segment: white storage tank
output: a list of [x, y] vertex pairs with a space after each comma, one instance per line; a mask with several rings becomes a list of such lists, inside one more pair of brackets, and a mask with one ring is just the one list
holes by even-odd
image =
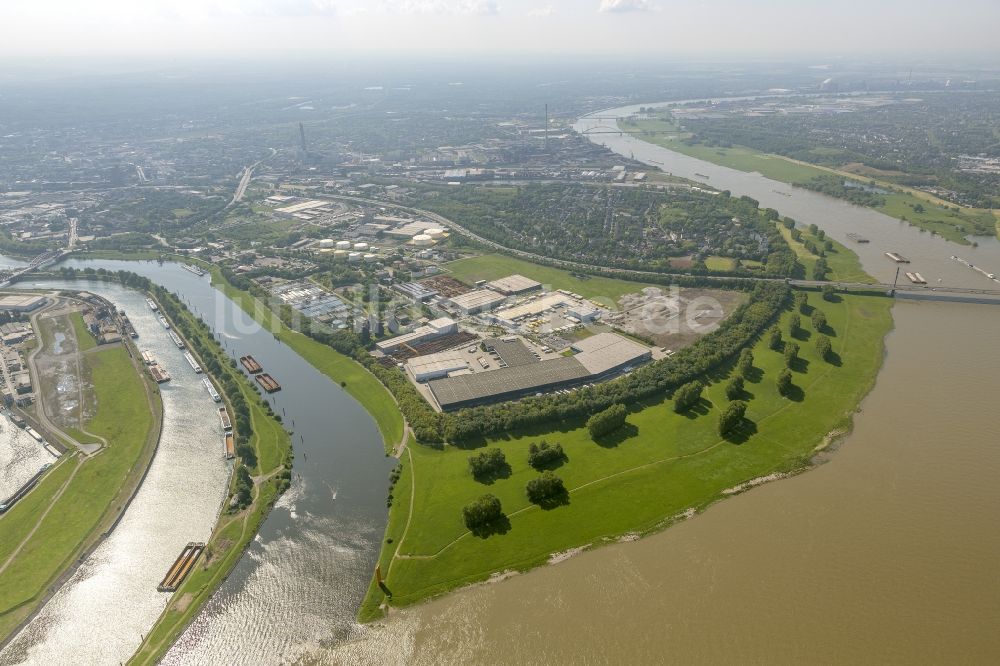
[[350, 252], [348, 255], [348, 261], [353, 262], [361, 261], [360, 260], [362, 256], [360, 252]]
[[347, 250], [338, 249], [333, 251], [334, 259], [345, 259], [348, 254]]
[[413, 237], [412, 241], [415, 246], [429, 246], [434, 244], [434, 241], [430, 235], [426, 234], [418, 234]]
[[368, 243], [364, 242], [359, 242], [354, 244], [353, 249], [356, 251], [363, 252], [368, 251], [369, 247]]
[[334, 241], [331, 239], [321, 239], [319, 242], [319, 248], [332, 248], [334, 245]]
[[371, 262], [377, 260], [377, 255], [371, 253], [367, 253], [363, 255], [363, 260], [366, 262]]
[[441, 238], [445, 235], [445, 230], [441, 228], [430, 228], [425, 231], [425, 234], [436, 240]]
[[341, 240], [336, 243], [336, 248], [339, 250], [349, 250], [351, 247], [351, 243], [345, 240]]

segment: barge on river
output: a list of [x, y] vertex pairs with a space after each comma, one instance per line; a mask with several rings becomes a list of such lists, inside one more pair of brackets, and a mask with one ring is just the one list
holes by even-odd
[[897, 263], [903, 263], [907, 264], [910, 263], [910, 260], [899, 254], [895, 252], [886, 252], [885, 255], [891, 260]]
[[203, 384], [214, 402], [220, 402], [221, 398], [219, 394], [216, 390], [211, 381], [208, 377], [203, 378]]
[[922, 285], [927, 284], [926, 280], [920, 273], [916, 272], [906, 272], [905, 274], [908, 279], [914, 284]]
[[184, 349], [185, 347], [183, 340], [179, 336], [174, 330], [169, 330], [168, 334], [171, 339], [177, 347], [179, 349]]
[[155, 357], [150, 350], [146, 349], [141, 352], [141, 357], [144, 363], [149, 366], [155, 365], [157, 362]]
[[230, 432], [225, 434], [224, 441], [224, 455], [227, 460], [235, 458], [234, 435]]
[[868, 239], [856, 233], [851, 232], [846, 234], [847, 238], [852, 241], [859, 244], [865, 244], [870, 242]]
[[171, 328], [169, 322], [166, 318], [166, 317], [161, 314], [157, 317], [159, 322], [165, 329], [169, 330]]
[[183, 353], [185, 358], [196, 374], [202, 374], [202, 369], [194, 357], [190, 352], [187, 351]]
[[255, 360], [253, 356], [247, 355], [240, 358], [241, 363], [248, 373], [255, 374], [262, 372], [262, 366]]
[[270, 374], [262, 373], [255, 376], [256, 380], [267, 393], [273, 393], [281, 390], [281, 386]]
[[205, 544], [201, 542], [190, 542], [184, 548], [156, 589], [161, 592], [174, 592], [183, 582], [192, 570], [196, 561], [205, 548]]
[[228, 432], [232, 430], [232, 423], [226, 407], [219, 407], [219, 413], [220, 419], [223, 429]]
[[149, 366], [149, 368], [152, 377], [155, 382], [159, 384], [165, 383], [170, 381], [171, 377], [168, 372], [159, 365], [155, 363]]
[[183, 263], [182, 267], [192, 273], [200, 277], [205, 275], [205, 271], [199, 267], [189, 264]]
[[156, 303], [150, 298], [146, 298], [145, 300], [148, 306], [153, 312], [157, 312], [158, 311], [158, 307]]

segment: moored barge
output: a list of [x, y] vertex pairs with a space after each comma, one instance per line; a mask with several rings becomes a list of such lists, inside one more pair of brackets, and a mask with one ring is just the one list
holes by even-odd
[[273, 393], [281, 390], [281, 386], [269, 373], [263, 373], [255, 376], [256, 380], [267, 393]]
[[240, 357], [240, 361], [246, 371], [252, 374], [260, 373], [263, 369], [261, 365], [255, 360], [253, 356], [248, 355]]

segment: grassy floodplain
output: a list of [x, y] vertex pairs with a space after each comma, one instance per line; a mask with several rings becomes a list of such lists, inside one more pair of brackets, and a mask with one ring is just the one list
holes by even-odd
[[[988, 220], [994, 223], [1000, 237], [1000, 224], [988, 210], [961, 208], [922, 191], [881, 181], [849, 172], [815, 165], [777, 155], [765, 153], [742, 146], [718, 147], [701, 144], [692, 145], [684, 141], [691, 135], [682, 131], [677, 125], [661, 120], [643, 120], [632, 123], [621, 121], [620, 126], [625, 130], [656, 131], [676, 129], [677, 134], [637, 135], [641, 139], [683, 154], [723, 166], [749, 172], [757, 172], [769, 178], [790, 184], [802, 183], [818, 176], [835, 175], [865, 183], [874, 182], [876, 186], [888, 190], [884, 204], [873, 209], [960, 244], [970, 244], [965, 236], [972, 232], [971, 219]], [[922, 213], [914, 208], [919, 204], [923, 207]]]
[[[810, 293], [808, 302], [826, 313], [835, 356], [834, 363], [819, 358], [813, 343], [817, 334], [806, 315], [799, 339], [801, 361], [794, 365], [793, 389], [786, 398], [778, 393], [774, 380], [784, 366], [783, 354], [760, 341], [754, 346], [755, 370], [746, 384], [747, 421], [737, 433], [721, 439], [716, 430], [720, 411], [727, 403], [723, 384], [733, 370], [727, 367], [711, 378], [701, 403], [688, 413], [676, 414], [669, 399], [632, 406], [627, 425], [619, 432], [595, 443], [581, 422], [566, 422], [545, 430], [514, 432], [485, 444], [502, 449], [510, 466], [509, 476], [484, 484], [471, 477], [467, 458], [476, 451], [448, 446], [441, 450], [417, 445], [408, 448], [390, 516], [389, 544], [384, 544], [382, 568], [393, 606], [404, 606], [502, 572], [523, 570], [548, 562], [554, 555], [660, 529], [689, 512], [701, 510], [752, 480], [805, 469], [817, 449], [848, 428], [856, 406], [872, 385], [882, 361], [883, 339], [891, 326], [891, 300], [877, 296], [847, 295], [834, 304]], [[538, 474], [527, 463], [528, 444], [542, 439], [562, 445], [568, 458], [555, 469], [569, 491], [567, 503], [544, 510], [526, 500], [525, 483]], [[461, 507], [486, 492], [500, 498], [506, 518], [489, 537], [475, 536], [462, 524]], [[374, 586], [362, 609], [362, 619], [371, 619], [385, 596]], [[781, 324], [788, 341], [787, 324], [791, 311], [784, 313]], [[405, 493], [408, 480], [412, 485], [412, 505]], [[394, 548], [388, 567], [384, 562]]]
[[[7, 561], [15, 547], [21, 549], [0, 576], [0, 636], [5, 636], [35, 609], [52, 583], [98, 535], [132, 491], [144, 468], [143, 459], [151, 452], [157, 438], [160, 409], [158, 394], [150, 384], [155, 411], [151, 410], [143, 382], [150, 381], [140, 375], [123, 346], [116, 345], [81, 355], [82, 362], [88, 366], [92, 382], [96, 411], [85, 427], [88, 431], [105, 439], [110, 445], [82, 463], [77, 456], [69, 456], [51, 471], [31, 494], [0, 519], [0, 567]], [[39, 523], [38, 518], [48, 505], [52, 507]]]
[[[826, 279], [833, 281], [874, 284], [875, 280], [864, 271], [856, 254], [837, 241], [827, 237], [833, 244], [833, 249], [827, 250], [825, 256], [830, 272]], [[818, 256], [811, 253], [802, 242], [793, 240], [790, 231], [779, 223], [779, 230], [787, 243], [795, 253], [798, 261], [804, 266], [806, 278], [811, 279]], [[810, 233], [808, 228], [801, 228], [802, 240], [812, 240], [817, 246], [822, 247], [823, 243], [816, 235]]]

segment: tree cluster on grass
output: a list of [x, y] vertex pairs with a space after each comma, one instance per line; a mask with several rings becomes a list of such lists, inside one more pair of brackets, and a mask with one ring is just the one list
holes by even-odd
[[747, 403], [742, 401], [737, 400], [729, 403], [720, 415], [718, 429], [720, 436], [724, 436], [728, 434], [738, 427], [743, 421], [747, 408]]
[[821, 291], [823, 300], [830, 302], [834, 302], [836, 299], [836, 292], [835, 288], [831, 285], [824, 285]]
[[776, 379], [776, 383], [778, 391], [781, 395], [787, 395], [792, 385], [792, 373], [786, 368], [781, 370]]
[[528, 459], [529, 465], [535, 468], [539, 468], [564, 459], [565, 455], [561, 445], [557, 443], [550, 445], [543, 439], [539, 444], [531, 443], [529, 446], [529, 455]]
[[817, 309], [812, 312], [811, 318], [812, 324], [815, 331], [820, 332], [825, 331], [827, 324], [827, 318], [824, 312], [818, 309]]
[[702, 393], [704, 386], [700, 380], [694, 380], [679, 387], [675, 392], [673, 398], [674, 403], [673, 408], [675, 412], [682, 413], [688, 410], [697, 404], [701, 398]]
[[751, 348], [747, 347], [741, 350], [737, 365], [737, 369], [741, 376], [747, 379], [753, 369], [754, 358], [753, 353]]
[[832, 351], [832, 344], [830, 338], [825, 335], [819, 335], [816, 340], [816, 349], [822, 359], [827, 360], [831, 357]]
[[530, 501], [537, 504], [540, 504], [554, 500], [566, 494], [566, 490], [562, 479], [550, 471], [545, 471], [539, 476], [529, 481], [526, 487], [526, 493]]
[[777, 326], [773, 326], [767, 333], [768, 348], [776, 351], [781, 349], [783, 340], [781, 331]]
[[793, 295], [795, 308], [799, 313], [805, 314], [808, 307], [808, 295], [802, 291], [796, 291]]
[[790, 367], [798, 358], [798, 353], [800, 349], [799, 344], [790, 341], [785, 344], [784, 353], [784, 359], [787, 367]]
[[489, 448], [468, 458], [469, 464], [472, 475], [477, 478], [484, 478], [496, 476], [504, 472], [507, 468], [507, 463], [503, 451], [498, 448]]
[[725, 390], [726, 395], [729, 400], [736, 400], [744, 393], [744, 378], [740, 375], [734, 375], [726, 385]]
[[790, 337], [796, 337], [800, 333], [801, 327], [801, 320], [798, 314], [794, 314], [789, 317], [788, 323], [789, 333]]
[[468, 529], [473, 530], [480, 528], [494, 522], [502, 516], [502, 506], [500, 500], [492, 494], [485, 494], [463, 507], [462, 511], [464, 523]]
[[614, 404], [590, 417], [586, 423], [591, 438], [596, 439], [612, 432], [624, 425], [627, 414], [627, 410], [623, 404]]
[[813, 266], [813, 279], [819, 281], [826, 280], [828, 274], [830, 270], [825, 258], [820, 257]]
[[234, 487], [235, 507], [237, 510], [242, 509], [250, 504], [252, 500], [252, 495], [253, 481], [246, 465], [240, 464], [236, 469], [236, 477]]

